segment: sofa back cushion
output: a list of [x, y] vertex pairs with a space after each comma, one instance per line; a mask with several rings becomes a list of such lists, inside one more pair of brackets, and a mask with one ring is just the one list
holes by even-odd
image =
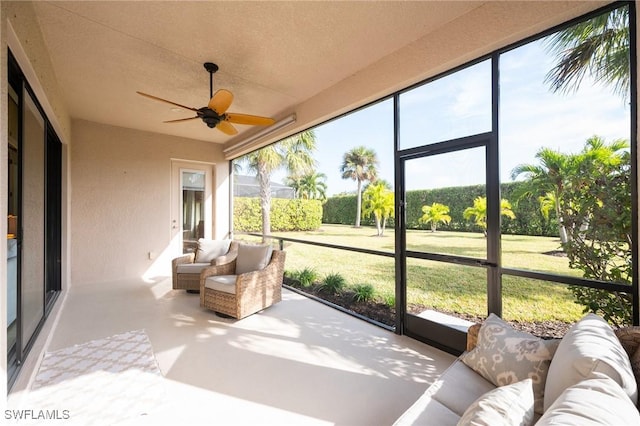
[[545, 412], [565, 390], [589, 377], [594, 373], [601, 373], [619, 384], [635, 405], [638, 398], [637, 385], [633, 374], [628, 356], [608, 323], [595, 314], [588, 314], [569, 329], [563, 338], [550, 365], [544, 398]]
[[195, 263], [211, 263], [212, 260], [218, 257], [226, 254], [229, 250], [231, 240], [214, 240], [202, 238], [198, 240], [198, 247], [196, 252]]
[[640, 425], [640, 414], [620, 385], [607, 376], [600, 373], [594, 373], [588, 378], [579, 382], [564, 390], [546, 411], [536, 424], [536, 426], [560, 425], [567, 426], [605, 425]]
[[543, 408], [545, 385], [549, 366], [559, 343], [559, 340], [544, 340], [530, 334], [513, 329], [510, 325], [494, 314], [490, 314], [480, 328], [477, 345], [474, 349], [461, 355], [461, 361], [496, 386], [508, 385], [528, 378], [532, 378], [536, 413], [542, 414]]
[[238, 252], [236, 260], [236, 266], [235, 273], [238, 275], [263, 269], [268, 265], [271, 258], [273, 249], [272, 249], [271, 245], [254, 245], [241, 243], [238, 247]]

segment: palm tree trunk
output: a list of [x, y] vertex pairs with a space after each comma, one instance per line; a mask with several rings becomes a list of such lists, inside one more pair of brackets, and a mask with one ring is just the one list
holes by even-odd
[[559, 201], [557, 197], [556, 200], [556, 207], [555, 205], [556, 213], [556, 217], [558, 221], [558, 230], [560, 238], [562, 244], [566, 244], [568, 241], [568, 237], [567, 233], [566, 228], [563, 223], [563, 220], [560, 211]]
[[360, 227], [361, 205], [362, 201], [362, 181], [358, 179], [357, 184], [357, 205], [356, 216], [355, 227], [358, 228]]
[[258, 176], [260, 188], [260, 193], [262, 216], [262, 231], [263, 235], [270, 235], [271, 231], [270, 218], [271, 193], [270, 188], [270, 174], [264, 165], [259, 165], [258, 170]]
[[374, 219], [376, 227], [377, 232], [377, 236], [381, 236], [382, 232], [381, 227], [381, 223], [379, 218], [378, 215], [374, 214]]

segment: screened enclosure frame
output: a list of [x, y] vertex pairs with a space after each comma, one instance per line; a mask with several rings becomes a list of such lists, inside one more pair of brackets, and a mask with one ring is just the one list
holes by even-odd
[[[408, 315], [406, 307], [407, 289], [405, 264], [407, 258], [416, 258], [456, 265], [463, 265], [487, 269], [487, 314], [492, 313], [502, 316], [503, 306], [502, 276], [520, 277], [566, 285], [578, 286], [632, 294], [632, 325], [640, 325], [639, 269], [638, 260], [638, 193], [637, 108], [637, 47], [636, 8], [634, 2], [616, 2], [494, 51], [457, 67], [424, 80], [353, 110], [316, 125], [315, 127], [340, 119], [353, 113], [389, 100], [393, 101], [394, 186], [395, 198], [395, 257], [396, 333], [409, 335], [452, 352], [459, 352], [459, 348], [453, 347], [413, 333], [406, 328]], [[500, 64], [501, 55], [575, 24], [620, 7], [627, 7], [629, 11], [630, 100], [630, 140], [631, 164], [630, 173], [632, 245], [631, 249], [632, 269], [631, 286], [622, 284], [540, 271], [506, 267], [502, 263], [500, 202], [501, 198], [500, 159]], [[464, 148], [485, 146], [486, 162], [487, 233], [487, 246], [486, 259], [466, 258], [461, 256], [421, 253], [407, 250], [403, 235], [406, 229], [403, 193], [405, 186], [402, 162], [428, 154], [453, 151]], [[477, 64], [490, 60], [491, 76], [490, 86], [491, 96], [491, 129], [487, 132], [401, 149], [401, 115], [400, 96], [404, 93]], [[296, 240], [296, 242], [314, 245], [319, 243]], [[345, 247], [335, 247], [341, 250], [349, 250]], [[443, 336], [447, 337], [446, 329]]]

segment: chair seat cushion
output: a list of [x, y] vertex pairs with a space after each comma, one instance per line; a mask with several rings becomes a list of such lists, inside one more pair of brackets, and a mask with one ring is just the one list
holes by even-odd
[[178, 264], [176, 270], [178, 274], [200, 274], [201, 271], [207, 267], [212, 265], [209, 263], [187, 263], [183, 264]]
[[235, 294], [236, 288], [235, 284], [237, 275], [221, 275], [219, 276], [213, 276], [206, 279], [205, 283], [205, 287], [214, 290], [232, 294]]
[[231, 240], [211, 240], [202, 238], [198, 240], [198, 246], [195, 259], [195, 262], [202, 263], [210, 263], [214, 259], [227, 253], [231, 244]]

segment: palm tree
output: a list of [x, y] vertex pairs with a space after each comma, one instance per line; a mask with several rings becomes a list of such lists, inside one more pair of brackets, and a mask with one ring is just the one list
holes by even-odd
[[547, 49], [558, 57], [558, 62], [552, 70], [546, 75], [545, 82], [550, 84], [552, 91], [569, 93], [578, 89], [583, 78], [588, 73], [597, 82], [613, 86], [614, 93], [621, 95], [625, 99], [629, 96], [630, 80], [630, 62], [629, 47], [630, 43], [629, 22], [629, 8], [625, 6], [615, 9], [583, 22], [574, 25], [551, 36], [547, 42]]
[[541, 204], [541, 212], [547, 217], [551, 206], [553, 206], [558, 222], [558, 231], [562, 243], [567, 243], [567, 235], [566, 230], [562, 222], [562, 218], [560, 210], [560, 202], [567, 177], [571, 172], [571, 168], [574, 162], [571, 156], [548, 148], [543, 147], [536, 153], [535, 158], [539, 160], [540, 165], [530, 164], [521, 164], [515, 167], [511, 173], [511, 178], [514, 180], [523, 174], [528, 182], [522, 189], [517, 198], [521, 198], [537, 194], [542, 194], [539, 200]]
[[[474, 200], [473, 206], [465, 209], [462, 216], [466, 219], [474, 218], [474, 222], [483, 229], [483, 232], [486, 237], [487, 233], [487, 224], [486, 220], [487, 216], [487, 201], [486, 197], [476, 197]], [[512, 209], [511, 203], [505, 199], [501, 199], [500, 206], [500, 214], [508, 217], [514, 219], [515, 215], [511, 209]]]
[[362, 199], [362, 185], [364, 181], [374, 182], [377, 177], [377, 170], [378, 162], [377, 155], [374, 150], [363, 146], [359, 146], [352, 149], [344, 154], [342, 164], [340, 170], [343, 179], [351, 179], [357, 181], [357, 202], [355, 228], [360, 227], [360, 223]]
[[287, 179], [287, 185], [292, 187], [296, 191], [296, 195], [298, 198], [309, 199], [318, 199], [322, 201], [326, 201], [326, 195], [327, 185], [324, 181], [326, 180], [326, 175], [323, 173], [319, 173], [314, 171], [298, 177], [290, 176]]
[[368, 186], [363, 195], [363, 216], [368, 217], [373, 213], [377, 231], [377, 236], [383, 236], [386, 226], [386, 222], [388, 218], [393, 216], [395, 208], [394, 193], [390, 190], [390, 186], [387, 182], [379, 181]]
[[549, 212], [553, 210], [558, 221], [560, 239], [563, 244], [567, 243], [569, 239], [563, 218], [563, 206], [569, 201], [565, 199], [564, 193], [567, 182], [581, 175], [588, 179], [589, 175], [585, 171], [585, 167], [599, 164], [610, 165], [621, 161], [621, 152], [629, 148], [629, 142], [623, 139], [619, 139], [607, 144], [604, 139], [598, 136], [592, 136], [587, 140], [581, 153], [576, 155], [562, 153], [546, 148], [541, 148], [535, 157], [540, 161], [540, 165], [522, 164], [513, 169], [511, 176], [515, 180], [519, 175], [524, 174], [528, 181], [521, 191], [518, 197], [531, 196], [537, 193], [541, 211], [545, 218], [549, 217]]
[[304, 132], [258, 150], [244, 156], [242, 161], [246, 162], [249, 170], [257, 173], [260, 187], [260, 193], [262, 216], [262, 230], [264, 235], [270, 235], [271, 231], [270, 215], [271, 199], [271, 173], [283, 167], [293, 176], [302, 175], [311, 171], [315, 164], [312, 154], [316, 146], [316, 139], [313, 131]]
[[449, 207], [443, 204], [437, 203], [434, 202], [431, 206], [426, 205], [422, 207], [423, 216], [419, 219], [419, 223], [431, 223], [431, 231], [436, 233], [437, 227], [437, 223], [441, 222], [445, 224], [449, 224], [451, 220], [451, 216], [448, 214], [450, 210]]

